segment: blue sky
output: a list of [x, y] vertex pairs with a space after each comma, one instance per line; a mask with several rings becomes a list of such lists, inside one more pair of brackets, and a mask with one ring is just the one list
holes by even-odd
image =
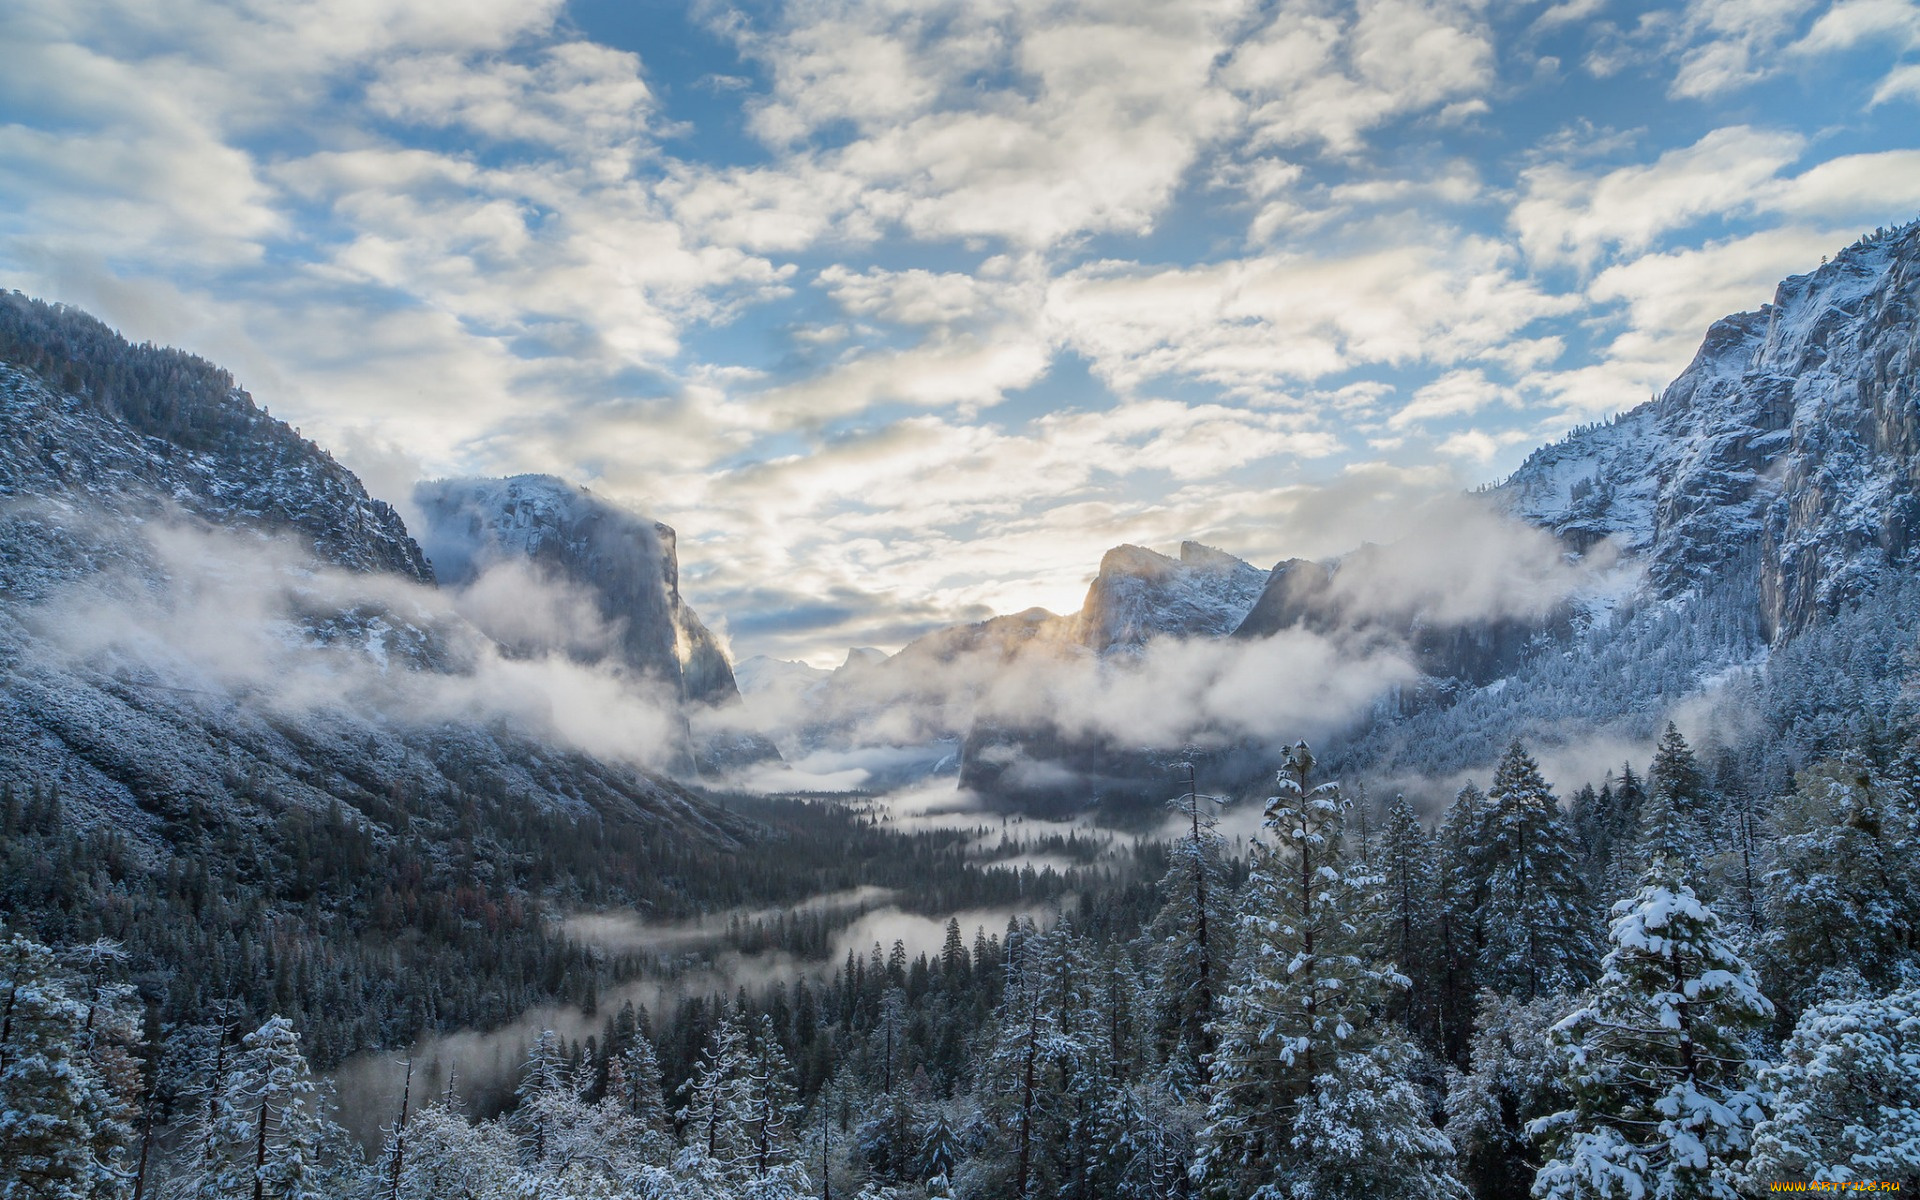
[[13, 0], [0, 11], [0, 284], [94, 310], [132, 338], [179, 344], [231, 367], [257, 397], [398, 500], [419, 476], [549, 470], [676, 525], [689, 598], [746, 653], [836, 661], [850, 644], [895, 645], [932, 625], [1039, 605], [1070, 611], [1107, 546], [1203, 540], [1261, 564], [1395, 536], [1426, 497], [1501, 477], [1539, 442], [1642, 401], [1683, 367], [1709, 320], [1766, 302], [1774, 285], [1870, 230], [1920, 217], [1920, 11], [1910, 0], [1723, 0], [1652, 7], [1608, 2], [815, 2], [778, 5], [536, 0]]

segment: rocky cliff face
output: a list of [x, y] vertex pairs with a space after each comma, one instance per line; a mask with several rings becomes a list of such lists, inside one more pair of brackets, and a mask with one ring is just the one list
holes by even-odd
[[260, 410], [223, 370], [183, 352], [129, 345], [91, 316], [0, 292], [0, 496], [84, 506], [97, 515], [140, 520], [169, 509], [214, 525], [298, 537], [324, 562], [361, 572], [391, 572], [423, 583], [433, 580], [427, 562], [391, 506], [368, 496], [357, 477], [291, 428]]
[[[663, 682], [688, 705], [713, 706], [737, 704], [740, 692], [723, 648], [680, 596], [675, 531], [593, 496], [589, 490], [550, 476], [526, 475], [502, 479], [454, 479], [418, 484], [413, 498], [426, 523], [421, 535], [444, 582], [452, 587], [472, 583], [489, 567], [504, 563], [527, 563], [549, 580], [585, 591], [613, 636], [612, 653], [626, 669]], [[779, 758], [769, 742], [751, 737], [695, 754], [714, 766]], [[577, 657], [595, 661], [597, 652], [573, 643], [564, 647]], [[564, 648], [551, 642], [523, 647], [534, 652]]]
[[1227, 553], [1190, 541], [1181, 543], [1178, 559], [1133, 545], [1123, 545], [1107, 551], [1076, 620], [1078, 640], [1097, 653], [1139, 648], [1154, 636], [1222, 637], [1235, 631], [1255, 603], [1267, 581], [1267, 573]]
[[70, 819], [112, 826], [148, 847], [163, 847], [180, 823], [217, 819], [239, 829], [269, 825], [292, 810], [376, 812], [402, 794], [419, 797], [421, 821], [473, 820], [473, 797], [530, 803], [587, 818], [657, 824], [662, 832], [728, 842], [748, 828], [667, 779], [563, 745], [509, 697], [482, 697], [473, 665], [485, 655], [484, 639], [440, 601], [430, 567], [398, 516], [329, 455], [259, 409], [225, 372], [182, 352], [128, 344], [91, 316], [0, 293], [0, 784], [57, 788]]
[[1477, 686], [1491, 682], [1513, 668], [1540, 642], [1563, 636], [1571, 627], [1575, 609], [1571, 603], [1556, 604], [1541, 612], [1454, 621], [1424, 609], [1416, 599], [1383, 607], [1355, 605], [1352, 591], [1342, 588], [1342, 573], [1365, 574], [1394, 549], [1369, 544], [1336, 561], [1324, 563], [1292, 558], [1276, 565], [1258, 599], [1231, 636], [1238, 640], [1267, 637], [1293, 627], [1359, 644], [1371, 641], [1404, 646], [1423, 674], [1437, 681], [1456, 681]]
[[1911, 565], [1920, 513], [1913, 477], [1920, 454], [1920, 222], [1857, 242], [1816, 271], [1782, 281], [1770, 306], [1715, 322], [1691, 365], [1657, 398], [1605, 425], [1584, 429], [1535, 453], [1495, 494], [1509, 510], [1582, 550], [1605, 536], [1645, 558], [1654, 592], [1664, 598], [1722, 585], [1750, 588], [1768, 638], [1784, 641], [1873, 587], [1890, 570]]

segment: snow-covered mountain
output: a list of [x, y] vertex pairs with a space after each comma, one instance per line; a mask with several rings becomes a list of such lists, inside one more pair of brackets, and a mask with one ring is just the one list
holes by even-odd
[[592, 495], [588, 489], [547, 475], [524, 475], [503, 479], [454, 479], [423, 482], [415, 487], [412, 500], [426, 521], [420, 535], [443, 582], [453, 587], [473, 582], [489, 567], [515, 561], [527, 563], [549, 578], [583, 589], [612, 628], [615, 652], [628, 668], [669, 682], [686, 700], [698, 703], [730, 703], [740, 697], [733, 671], [719, 642], [680, 597], [675, 531], [665, 524], [648, 521]]
[[[1637, 738], [1679, 702], [1725, 682], [1889, 584], [1912, 580], [1920, 539], [1920, 322], [1920, 223], [1864, 238], [1812, 272], [1782, 282], [1771, 305], [1714, 323], [1690, 366], [1656, 399], [1537, 451], [1506, 482], [1465, 499], [1459, 516], [1484, 524], [1487, 539], [1524, 549], [1453, 564], [1420, 540], [1361, 548], [1328, 563], [1286, 559], [1268, 573], [1188, 542], [1177, 559], [1130, 545], [1109, 551], [1078, 615], [1062, 618], [1036, 611], [931, 633], [885, 664], [934, 693], [942, 669], [979, 695], [992, 693], [994, 676], [953, 672], [947, 663], [999, 660], [1032, 668], [1037, 647], [1065, 664], [1077, 649], [1123, 668], [1161, 637], [1222, 638], [1251, 648], [1286, 633], [1336, 640], [1346, 653], [1397, 648], [1424, 682], [1396, 683], [1334, 749], [1343, 766], [1389, 772], [1461, 770], [1516, 734], [1556, 741], [1602, 729]], [[1004, 765], [1048, 781], [1049, 794], [1107, 789], [1154, 750], [1098, 730], [1063, 735], [1052, 715], [1005, 717], [968, 706], [962, 779], [979, 789], [1018, 792]], [[1439, 540], [1454, 557], [1472, 537], [1455, 530]]]
[[1771, 640], [1787, 639], [1874, 587], [1889, 569], [1907, 569], [1920, 531], [1920, 495], [1914, 488], [1920, 438], [1920, 222], [1861, 240], [1813, 272], [1782, 281], [1772, 304], [1715, 322], [1692, 363], [1659, 397], [1606, 424], [1582, 429], [1535, 453], [1495, 494], [1509, 510], [1581, 549], [1607, 537], [1645, 560], [1655, 593], [1668, 598], [1737, 580], [1755, 591], [1763, 629]]
[[1188, 540], [1182, 543], [1176, 559], [1135, 545], [1123, 545], [1106, 552], [1076, 620], [1080, 640], [1097, 653], [1141, 646], [1154, 636], [1222, 637], [1237, 629], [1262, 592], [1269, 574], [1229, 554]]
[[0, 294], [0, 784], [58, 790], [69, 815], [160, 843], [174, 823], [208, 813], [242, 825], [273, 821], [291, 809], [373, 808], [417, 796], [423, 817], [465, 795], [615, 820], [647, 821], [697, 837], [731, 840], [744, 826], [616, 749], [622, 737], [671, 741], [670, 711], [636, 702], [632, 730], [583, 704], [562, 712], [570, 686], [591, 683], [603, 708], [629, 702], [605, 677], [510, 660], [449, 602], [399, 516], [329, 455], [259, 409], [225, 372], [182, 352], [129, 345], [92, 317], [13, 294]]

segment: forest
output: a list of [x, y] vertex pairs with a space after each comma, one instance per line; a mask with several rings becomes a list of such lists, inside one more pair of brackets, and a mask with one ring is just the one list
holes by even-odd
[[[1510, 744], [1485, 790], [1469, 783], [1429, 828], [1404, 797], [1380, 804], [1325, 778], [1302, 743], [1267, 789], [1259, 837], [1237, 844], [1217, 832], [1213, 799], [1190, 790], [1173, 803], [1180, 836], [1137, 850], [1123, 868], [1020, 872], [965, 863], [953, 835], [888, 833], [842, 805], [762, 803], [753, 818], [784, 823], [785, 872], [747, 863], [639, 861], [645, 842], [572, 838], [528, 820], [519, 845], [441, 855], [362, 843], [349, 822], [286, 818], [270, 851], [210, 841], [156, 873], [111, 837], [66, 830], [50, 791], [4, 798], [6, 941], [0, 1017], [0, 1195], [11, 1197], [562, 1198], [1101, 1197], [1741, 1197], [1794, 1181], [1920, 1182], [1920, 749], [1875, 737], [1802, 769], [1778, 795], [1756, 798], [1733, 769], [1709, 769], [1670, 724], [1652, 760], [1556, 798], [1525, 745]], [[606, 1013], [597, 1037], [534, 1036], [517, 1075], [480, 1102], [416, 1062], [377, 1147], [346, 1136], [324, 1070], [353, 1048], [400, 1045], [421, 1026], [498, 1022], [543, 994], [583, 1005], [637, 964], [566, 942], [539, 909], [570, 888], [612, 898], [644, 879], [814, 888], [882, 865], [932, 913], [1042, 890], [1060, 902], [1057, 919], [967, 931], [954, 919], [937, 954], [877, 945], [824, 973]]]

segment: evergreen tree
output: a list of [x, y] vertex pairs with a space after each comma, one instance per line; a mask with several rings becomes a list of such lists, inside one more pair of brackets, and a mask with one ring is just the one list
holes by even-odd
[[275, 1015], [245, 1037], [216, 1095], [208, 1145], [206, 1170], [194, 1181], [192, 1194], [210, 1200], [330, 1200], [328, 1152], [342, 1153], [346, 1144], [343, 1131], [331, 1120], [328, 1099], [316, 1086], [291, 1021]]
[[1774, 1111], [1755, 1127], [1746, 1180], [1757, 1195], [1769, 1181], [1789, 1179], [1828, 1182], [1911, 1179], [1920, 1166], [1920, 988], [1909, 987], [1882, 997], [1832, 1001], [1806, 1011], [1784, 1047], [1778, 1064], [1763, 1073], [1760, 1085], [1774, 1096]]
[[[1712, 844], [1710, 823], [1717, 817], [1706, 777], [1687, 742], [1672, 722], [1668, 723], [1657, 745], [1655, 757], [1648, 774], [1648, 804], [1660, 808], [1660, 829], [1650, 829], [1651, 820], [1643, 816], [1639, 860], [1646, 861], [1662, 852], [1677, 856], [1695, 879], [1704, 879]], [[1658, 837], [1658, 846], [1648, 840], [1650, 835]]]
[[1433, 842], [1402, 795], [1389, 806], [1380, 835], [1377, 862], [1380, 884], [1383, 947], [1386, 955], [1412, 983], [1389, 996], [1388, 1013], [1404, 1021], [1415, 1034], [1438, 1044], [1441, 950], [1436, 942], [1435, 929], [1439, 899]]
[[774, 1177], [782, 1168], [792, 1165], [794, 1146], [790, 1122], [799, 1107], [792, 1079], [792, 1070], [770, 1016], [762, 1013], [752, 1027], [749, 1047], [750, 1069], [745, 1081], [744, 1107], [751, 1179], [764, 1180]]
[[1533, 1193], [1542, 1200], [1660, 1197], [1666, 1200], [1736, 1200], [1736, 1178], [1763, 1110], [1742, 1034], [1774, 1013], [1747, 966], [1722, 936], [1716, 915], [1695, 896], [1678, 861], [1664, 854], [1651, 864], [1635, 897], [1617, 904], [1602, 974], [1583, 1004], [1554, 1029], [1573, 1106], [1532, 1123], [1531, 1131], [1545, 1142], [1550, 1156], [1536, 1177]]
[[1487, 826], [1488, 873], [1486, 939], [1480, 953], [1479, 978], [1499, 992], [1531, 998], [1577, 987], [1589, 979], [1595, 952], [1573, 845], [1555, 800], [1530, 755], [1516, 740], [1503, 755], [1487, 797], [1492, 809]]
[[[1371, 900], [1342, 855], [1346, 805], [1334, 784], [1312, 782], [1312, 753], [1303, 742], [1292, 748], [1266, 812], [1267, 844], [1255, 843], [1243, 903], [1233, 987], [1223, 1001], [1208, 1117], [1194, 1171], [1212, 1196], [1286, 1196], [1293, 1184], [1337, 1190], [1359, 1179], [1385, 1179], [1391, 1172], [1383, 1155], [1412, 1152], [1414, 1167], [1434, 1161], [1428, 1152], [1447, 1145], [1411, 1095], [1405, 1077], [1412, 1056], [1382, 1044], [1375, 1018], [1388, 989], [1406, 986], [1406, 978], [1381, 962], [1367, 922]], [[1347, 1080], [1365, 1079], [1370, 1095], [1348, 1090]], [[1423, 1169], [1409, 1175], [1426, 1182]]]
[[1472, 1044], [1471, 1071], [1450, 1071], [1446, 1088], [1447, 1130], [1456, 1147], [1460, 1174], [1479, 1200], [1526, 1200], [1540, 1163], [1526, 1130], [1530, 1122], [1562, 1109], [1568, 1099], [1548, 1033], [1563, 1015], [1564, 1001], [1556, 996], [1529, 1001], [1488, 991], [1483, 992]]
[[1485, 947], [1490, 864], [1487, 841], [1491, 809], [1484, 794], [1471, 781], [1463, 787], [1445, 815], [1438, 835], [1439, 899], [1437, 938], [1439, 1019], [1442, 1047], [1449, 1061], [1463, 1066], [1467, 1061], [1479, 986], [1479, 961]]
[[1613, 799], [1604, 835], [1609, 852], [1602, 874], [1602, 886], [1598, 894], [1608, 905], [1637, 891], [1639, 874], [1646, 860], [1639, 853], [1643, 812], [1647, 797], [1645, 782], [1629, 763], [1624, 763], [1614, 788]]
[[1469, 1200], [1469, 1192], [1453, 1171], [1454, 1143], [1429, 1117], [1430, 1106], [1412, 1080], [1417, 1049], [1398, 1034], [1389, 1034], [1367, 1049], [1341, 1052], [1338, 1069], [1319, 1075], [1292, 1124], [1290, 1148], [1295, 1161], [1286, 1178], [1259, 1191], [1294, 1200], [1347, 1200], [1354, 1197], [1384, 1197], [1390, 1200]]
[[1179, 1094], [1194, 1094], [1205, 1077], [1205, 1062], [1213, 1050], [1212, 1028], [1217, 993], [1230, 958], [1232, 892], [1213, 810], [1218, 798], [1198, 794], [1188, 763], [1187, 789], [1168, 804], [1177, 811], [1183, 834], [1172, 846], [1168, 868], [1158, 888], [1163, 904], [1147, 934], [1157, 1040], [1169, 1083]]
[[112, 1019], [103, 1019], [96, 1006], [72, 993], [85, 983], [69, 978], [49, 948], [16, 933], [0, 945], [0, 1197], [40, 1200], [78, 1200], [131, 1194], [132, 1106], [138, 1093], [138, 1077], [114, 1070], [106, 1057], [89, 1052], [96, 1037], [105, 1040]]
[[1762, 947], [1769, 979], [1776, 981], [1784, 1008], [1791, 1014], [1842, 990], [1856, 974], [1875, 990], [1888, 990], [1920, 965], [1920, 897], [1914, 886], [1914, 869], [1899, 833], [1899, 821], [1889, 821], [1886, 791], [1856, 764], [1828, 763], [1804, 772], [1794, 793], [1776, 802], [1771, 866], [1763, 878], [1769, 929]]
[[756, 1152], [751, 1132], [754, 1113], [754, 1047], [744, 1024], [746, 1015], [734, 1010], [715, 1026], [691, 1076], [679, 1091], [685, 1102], [678, 1115], [686, 1144], [728, 1177], [743, 1177]]

